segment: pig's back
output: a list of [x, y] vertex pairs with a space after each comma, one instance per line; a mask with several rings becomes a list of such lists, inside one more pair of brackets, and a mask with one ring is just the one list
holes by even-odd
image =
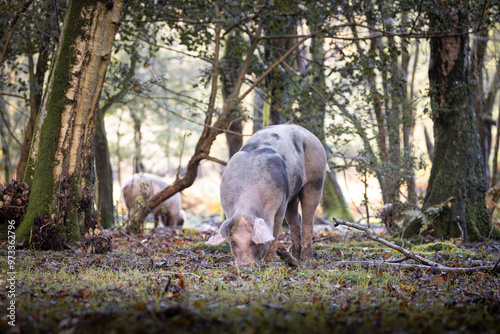
[[311, 133], [302, 127], [294, 125], [277, 125], [264, 128], [256, 132], [230, 160], [224, 172], [221, 185], [222, 201], [231, 206], [238, 202], [241, 194], [252, 192], [257, 193], [282, 192], [288, 201], [295, 196], [309, 179], [326, 168], [326, 156], [320, 141]]

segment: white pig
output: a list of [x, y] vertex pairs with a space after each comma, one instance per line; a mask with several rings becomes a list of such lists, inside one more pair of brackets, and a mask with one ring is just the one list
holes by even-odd
[[[153, 196], [161, 191], [169, 185], [169, 184], [157, 175], [146, 173], [137, 173], [132, 176], [125, 184], [122, 188], [122, 193], [128, 212], [128, 218], [133, 217], [137, 210], [137, 205], [136, 200], [138, 196], [144, 196], [144, 200], [147, 201]], [[182, 202], [180, 193], [178, 193], [163, 202], [152, 212], [154, 216], [155, 225], [159, 222], [163, 223], [166, 226], [183, 226], [185, 213], [181, 209]]]
[[[326, 153], [319, 139], [306, 129], [296, 125], [285, 124], [267, 127], [255, 133], [237, 153], [229, 161], [223, 173], [221, 183], [221, 204], [227, 218], [214, 236], [206, 242], [210, 245], [218, 245], [228, 240], [237, 265], [241, 266], [257, 262], [265, 257], [265, 261], [273, 261], [277, 239], [284, 217], [290, 226], [292, 241], [292, 255], [304, 261], [312, 258], [312, 240], [314, 215], [321, 198], [326, 170]], [[299, 200], [302, 208], [302, 222], [298, 210]]]

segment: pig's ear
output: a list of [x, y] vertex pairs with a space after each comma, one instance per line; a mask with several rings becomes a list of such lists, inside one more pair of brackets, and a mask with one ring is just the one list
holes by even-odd
[[252, 241], [256, 244], [264, 244], [268, 242], [272, 241], [275, 239], [273, 236], [272, 232], [268, 226], [263, 219], [259, 218], [256, 218], [253, 225], [252, 237]]
[[216, 246], [221, 244], [225, 241], [226, 241], [229, 235], [229, 232], [231, 227], [234, 222], [233, 219], [226, 219], [222, 224], [216, 234], [209, 239], [206, 243], [208, 245], [212, 246]]

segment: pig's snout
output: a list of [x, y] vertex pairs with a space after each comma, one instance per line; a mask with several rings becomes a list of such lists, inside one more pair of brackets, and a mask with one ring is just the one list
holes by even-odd
[[221, 244], [227, 240], [229, 241], [232, 251], [235, 256], [237, 266], [243, 266], [260, 261], [261, 259], [265, 257], [272, 241], [275, 239], [269, 226], [265, 223], [264, 219], [241, 216], [240, 217], [227, 219], [221, 226], [218, 232], [207, 241], [207, 244], [215, 246]]

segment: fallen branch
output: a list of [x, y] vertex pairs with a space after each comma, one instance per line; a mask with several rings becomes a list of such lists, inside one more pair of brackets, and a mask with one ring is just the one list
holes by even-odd
[[122, 231], [120, 231], [120, 233], [129, 238], [135, 241], [141, 245], [148, 250], [152, 252], [154, 252], [142, 242], [133, 237], [126, 233]]
[[282, 245], [278, 245], [276, 249], [276, 252], [281, 259], [289, 266], [293, 268], [295, 268], [299, 267], [302, 263], [291, 255]]
[[469, 268], [451, 267], [439, 266], [441, 267], [423, 265], [417, 264], [412, 264], [391, 262], [379, 261], [368, 261], [363, 260], [359, 261], [340, 261], [334, 262], [327, 264], [330, 266], [337, 266], [360, 265], [364, 267], [378, 267], [376, 268], [385, 267], [394, 267], [406, 269], [419, 269], [428, 270], [432, 272], [440, 272], [444, 271], [449, 272], [459, 272], [464, 273], [478, 271], [488, 271], [492, 270], [496, 266], [482, 266]]
[[[482, 270], [495, 271], [500, 271], [499, 262], [492, 266], [483, 266], [468, 268], [454, 268], [442, 265], [436, 262], [424, 258], [386, 240], [376, 235], [367, 227], [362, 225], [341, 220], [333, 217], [334, 223], [329, 222], [326, 220], [322, 220], [335, 226], [340, 225], [346, 226], [365, 232], [365, 235], [368, 239], [379, 242], [388, 247], [396, 250], [403, 254], [408, 259], [412, 259], [424, 265], [411, 265], [398, 263], [380, 262], [389, 265], [395, 265], [401, 267], [410, 266], [414, 268], [429, 269], [440, 271], [457, 272], [469, 272]], [[364, 261], [359, 261], [356, 263], [360, 263]]]

